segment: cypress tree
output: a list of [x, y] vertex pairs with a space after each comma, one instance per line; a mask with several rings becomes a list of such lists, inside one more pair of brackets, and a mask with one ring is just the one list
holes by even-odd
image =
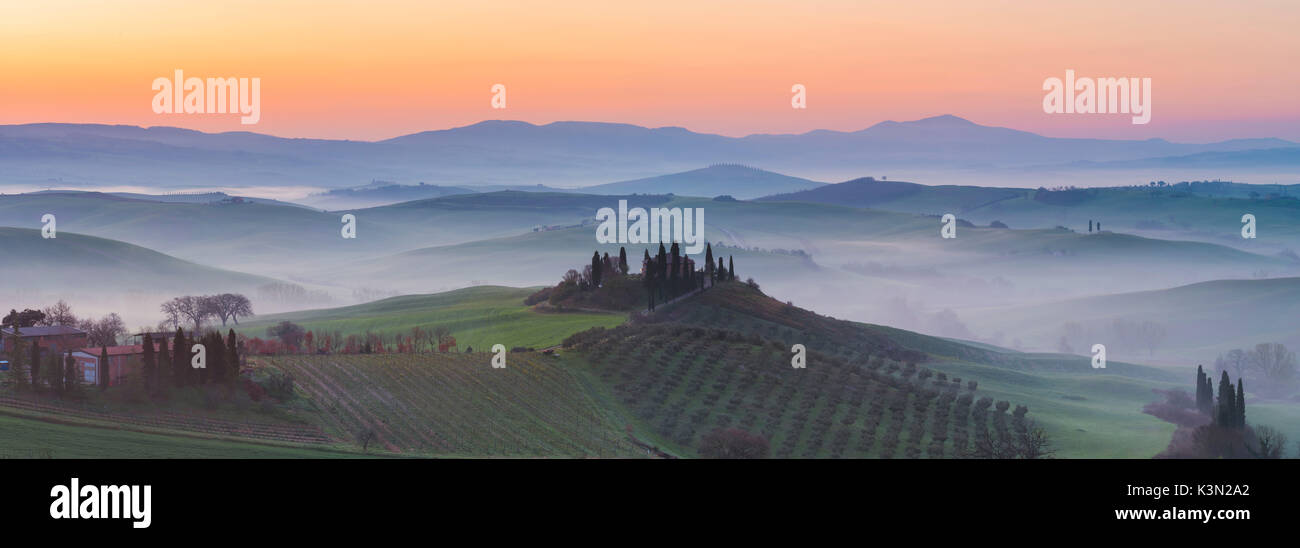
[[42, 380], [41, 371], [41, 349], [38, 341], [33, 340], [30, 353], [31, 369], [31, 378], [33, 389], [39, 389]]
[[110, 383], [111, 367], [109, 361], [109, 357], [106, 346], [101, 346], [101, 352], [98, 366], [97, 367], [97, 380], [101, 391], [106, 390]]
[[1231, 427], [1235, 419], [1236, 415], [1234, 401], [1234, 392], [1232, 384], [1226, 371], [1224, 371], [1221, 376], [1218, 392], [1218, 397], [1219, 401], [1216, 419], [1216, 424], [1225, 427]]
[[79, 381], [77, 377], [76, 362], [72, 355], [71, 351], [69, 348], [64, 359], [64, 370], [65, 391], [70, 393], [74, 391], [78, 385]]
[[226, 361], [228, 371], [231, 372], [230, 381], [232, 385], [236, 383], [239, 377], [240, 369], [240, 363], [238, 353], [236, 335], [232, 328], [228, 332], [224, 357]]
[[629, 266], [627, 260], [627, 256], [625, 247], [620, 247], [619, 258], [619, 268], [623, 275], [627, 275], [629, 271]]
[[1244, 428], [1246, 424], [1245, 417], [1245, 411], [1244, 378], [1238, 378], [1237, 391], [1235, 399], [1235, 409], [1237, 414], [1235, 422], [1235, 426], [1238, 428]]
[[654, 277], [656, 269], [654, 265], [651, 261], [647, 248], [644, 253], [643, 264], [642, 283], [648, 299], [647, 310], [653, 310], [654, 306]]
[[143, 359], [142, 372], [146, 390], [150, 395], [154, 394], [157, 387], [156, 381], [157, 363], [151, 334], [145, 333], [143, 339]]
[[728, 260], [728, 265], [727, 280], [735, 280], [734, 262], [734, 258], [729, 255]]
[[1203, 380], [1205, 375], [1202, 366], [1198, 365], [1196, 376], [1196, 403], [1198, 410], [1204, 410], [1204, 403], [1205, 393]]
[[592, 268], [591, 278], [593, 289], [597, 288], [600, 286], [602, 274], [602, 266], [599, 251], [594, 251], [591, 263], [591, 270]]
[[[204, 367], [197, 369], [197, 385], [206, 385], [209, 379], [209, 372], [211, 353], [207, 349], [205, 344], [205, 358]], [[190, 338], [187, 342], [186, 348], [191, 350], [192, 356], [192, 349], [195, 344], [202, 344], [203, 340], [203, 336], [191, 331]], [[193, 369], [192, 364], [189, 368]]]
[[668, 261], [666, 248], [660, 243], [657, 257], [655, 258], [657, 271], [656, 280], [656, 287], [659, 294], [660, 300], [663, 300], [664, 291], [667, 290], [665, 286], [668, 279]]
[[711, 244], [706, 243], [705, 270], [705, 275], [711, 285], [715, 280], [714, 276], [715, 272], [713, 262], [713, 255], [711, 249]]
[[1206, 414], [1211, 416], [1213, 419], [1215, 407], [1215, 395], [1213, 379], [1207, 374], [1205, 379], [1206, 403], [1207, 407]]
[[185, 343], [186, 341], [182, 328], [178, 327], [173, 341], [172, 356], [173, 384], [178, 387], [188, 385], [190, 377], [189, 371], [188, 348]]
[[680, 247], [675, 241], [671, 245], [670, 254], [671, 258], [669, 276], [668, 275], [670, 297], [675, 297], [680, 291], [682, 283]]
[[[10, 364], [9, 377], [16, 389], [21, 389], [28, 381], [26, 373], [26, 367], [24, 362], [26, 358], [24, 346], [25, 342], [22, 338], [19, 326], [15, 323], [13, 327], [14, 332], [11, 336], [10, 343]], [[16, 310], [10, 313], [16, 316]]]
[[66, 387], [65, 373], [62, 358], [56, 353], [52, 352], [48, 354], [46, 367], [47, 369], [48, 384], [61, 396], [64, 394]]
[[206, 350], [207, 360], [207, 368], [211, 370], [209, 378], [215, 383], [220, 383], [228, 380], [228, 373], [224, 353], [224, 343], [220, 335], [216, 331], [204, 336], [203, 343]]

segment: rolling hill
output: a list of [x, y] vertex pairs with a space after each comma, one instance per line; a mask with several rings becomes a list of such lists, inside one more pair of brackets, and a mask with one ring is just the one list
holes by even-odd
[[1025, 341], [1036, 341], [1039, 348], [1053, 348], [1061, 337], [1079, 349], [1085, 340], [1100, 342], [1113, 341], [1114, 356], [1124, 356], [1124, 348], [1114, 327], [1117, 320], [1133, 323], [1152, 322], [1162, 327], [1165, 335], [1157, 338], [1150, 350], [1137, 341], [1130, 343], [1127, 354], [1130, 359], [1151, 359], [1151, 354], [1165, 362], [1180, 362], [1185, 365], [1212, 364], [1219, 354], [1235, 348], [1252, 348], [1257, 343], [1278, 342], [1300, 349], [1300, 328], [1286, 319], [1300, 316], [1300, 278], [1218, 280], [1159, 290], [1096, 296], [1022, 307], [993, 308], [968, 315], [986, 326], [1020, 334]]
[[685, 172], [620, 182], [584, 187], [580, 192], [596, 194], [670, 194], [710, 197], [729, 195], [739, 199], [749, 199], [776, 193], [796, 191], [819, 187], [825, 184], [806, 179], [794, 177], [741, 165], [721, 164]]
[[155, 290], [184, 291], [200, 289], [206, 291], [245, 291], [274, 280], [268, 278], [220, 269], [188, 262], [148, 249], [118, 241], [72, 233], [60, 230], [54, 238], [44, 239], [40, 230], [0, 227], [0, 246], [10, 264], [22, 266], [10, 269], [7, 286], [40, 291], [66, 291], [73, 292], [91, 289], [108, 292], [151, 291]]

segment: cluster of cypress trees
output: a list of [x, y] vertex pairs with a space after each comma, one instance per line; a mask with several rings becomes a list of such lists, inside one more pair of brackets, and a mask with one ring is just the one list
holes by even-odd
[[[157, 351], [152, 335], [146, 333], [143, 341], [142, 376], [147, 392], [152, 395], [156, 395], [171, 387], [197, 386], [213, 383], [233, 383], [237, 380], [239, 371], [239, 358], [235, 332], [230, 328], [224, 341], [219, 332], [211, 331], [196, 340], [192, 336], [187, 337], [183, 329], [178, 327], [170, 351], [165, 337], [157, 342]], [[192, 367], [192, 347], [195, 343], [204, 345], [205, 355], [205, 367], [200, 369]], [[102, 375], [101, 390], [107, 387], [107, 375]], [[107, 363], [107, 353], [104, 348], [100, 363]]]
[[643, 257], [644, 273], [642, 280], [647, 292], [648, 308], [653, 311], [657, 302], [664, 302], [697, 289], [703, 289], [715, 282], [734, 280], [734, 260], [730, 258], [726, 266], [719, 256], [715, 269], [711, 245], [706, 243], [705, 267], [699, 270], [694, 269], [694, 261], [681, 254], [679, 243], [673, 242], [670, 249], [666, 249], [661, 242], [657, 255], [652, 258], [647, 248]]
[[1203, 413], [1211, 416], [1216, 425], [1227, 428], [1242, 428], [1246, 426], [1246, 406], [1244, 390], [1244, 379], [1239, 379], [1234, 387], [1226, 370], [1222, 372], [1218, 388], [1217, 403], [1213, 381], [1204, 371], [1202, 367], [1198, 365], [1197, 376], [1197, 407]]

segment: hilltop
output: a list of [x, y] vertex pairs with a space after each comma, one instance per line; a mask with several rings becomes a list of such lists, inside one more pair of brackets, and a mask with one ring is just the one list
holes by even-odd
[[581, 192], [597, 194], [660, 194], [669, 193], [679, 195], [713, 197], [726, 194], [738, 199], [748, 199], [780, 192], [787, 192], [820, 187], [823, 183], [786, 175], [738, 164], [720, 164], [684, 172], [626, 181], [583, 187]]

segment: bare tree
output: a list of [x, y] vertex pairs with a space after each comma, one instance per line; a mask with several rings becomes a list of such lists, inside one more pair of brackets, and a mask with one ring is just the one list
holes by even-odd
[[361, 427], [356, 433], [356, 440], [358, 444], [362, 446], [363, 452], [368, 452], [368, 448], [369, 444], [377, 440], [378, 436], [376, 430], [368, 424]]
[[193, 333], [202, 333], [202, 323], [206, 318], [216, 315], [207, 297], [199, 296], [183, 296], [174, 298], [167, 303], [163, 304], [161, 308], [164, 314], [168, 316], [169, 320], [179, 325], [180, 320], [185, 320], [193, 324]]
[[1289, 387], [1296, 375], [1296, 355], [1287, 349], [1285, 345], [1278, 343], [1261, 343], [1249, 352], [1247, 360], [1248, 368], [1273, 386], [1281, 388]]
[[124, 322], [118, 314], [111, 313], [97, 321], [87, 318], [80, 321], [79, 328], [87, 333], [88, 344], [93, 347], [104, 346], [116, 346], [118, 338], [127, 332]]
[[1253, 428], [1257, 441], [1257, 445], [1258, 449], [1254, 452], [1257, 457], [1261, 458], [1278, 459], [1282, 457], [1288, 443], [1288, 439], [1286, 435], [1271, 426], [1261, 425]]
[[71, 306], [63, 300], [61, 298], [56, 304], [45, 308], [41, 311], [46, 315], [39, 323], [39, 325], [56, 326], [76, 326], [79, 322], [75, 315], [72, 313]]
[[242, 294], [224, 293], [220, 294], [204, 297], [212, 314], [221, 319], [224, 328], [228, 321], [233, 321], [238, 326], [238, 316], [253, 316], [250, 300]]
[[1246, 352], [1240, 349], [1234, 349], [1216, 358], [1216, 372], [1227, 371], [1232, 376], [1239, 378], [1245, 378], [1249, 361]]

